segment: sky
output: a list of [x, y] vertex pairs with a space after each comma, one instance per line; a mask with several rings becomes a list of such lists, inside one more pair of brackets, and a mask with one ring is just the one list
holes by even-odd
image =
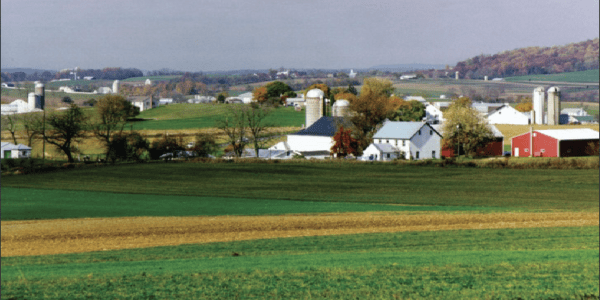
[[1, 68], [18, 67], [57, 70], [68, 68], [99, 69], [106, 67], [138, 68], [144, 70], [158, 70], [164, 68], [185, 71], [218, 71], [248, 69], [291, 68], [301, 69], [318, 68], [325, 69], [368, 68], [376, 65], [420, 63], [450, 65], [480, 54], [493, 54], [518, 48], [533, 46], [546, 47], [564, 45], [596, 38], [600, 29], [599, 0], [500, 0], [492, 1], [470, 0], [271, 0], [160, 0], [1, 0]]

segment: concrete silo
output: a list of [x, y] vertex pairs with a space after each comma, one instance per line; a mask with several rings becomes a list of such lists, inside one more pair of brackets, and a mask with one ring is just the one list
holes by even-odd
[[32, 92], [28, 94], [28, 110], [31, 111], [35, 109], [36, 100], [36, 96], [34, 92]]
[[39, 82], [35, 84], [34, 95], [35, 93], [35, 107], [33, 108], [44, 109], [45, 105], [45, 87], [43, 83]]
[[532, 120], [532, 123], [537, 124], [543, 124], [544, 122], [544, 108], [545, 96], [545, 92], [543, 87], [539, 87], [533, 90], [533, 106], [534, 116], [535, 120]]
[[560, 89], [557, 87], [552, 87], [547, 90], [548, 96], [548, 125], [559, 125], [560, 113]]
[[455, 80], [459, 80], [459, 71], [456, 71], [455, 74]]
[[308, 91], [306, 95], [306, 128], [307, 128], [323, 116], [324, 110], [324, 92], [319, 89], [313, 89]]
[[120, 82], [119, 80], [115, 80], [113, 83], [112, 89], [112, 93], [115, 94], [119, 94], [119, 86]]
[[335, 102], [333, 106], [332, 112], [332, 116], [335, 117], [345, 117], [349, 116], [349, 108], [350, 104], [347, 100], [341, 99]]

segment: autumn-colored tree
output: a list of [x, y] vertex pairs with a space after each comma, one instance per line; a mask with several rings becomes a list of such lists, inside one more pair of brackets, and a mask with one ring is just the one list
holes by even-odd
[[331, 100], [330, 89], [326, 84], [322, 83], [316, 83], [311, 85], [304, 91], [305, 97], [307, 92], [313, 89], [319, 89], [322, 91], [323, 91], [325, 99], [326, 98], [330, 98]]
[[393, 113], [389, 118], [390, 120], [395, 121], [421, 121], [425, 116], [425, 106], [421, 102], [414, 100], [410, 101], [403, 101], [397, 109]]
[[256, 87], [253, 92], [253, 100], [261, 104], [268, 100], [267, 90], [268, 89], [264, 86], [260, 87]]
[[532, 98], [530, 97], [524, 97], [519, 99], [519, 103], [515, 106], [515, 109], [521, 112], [528, 112], [532, 110], [533, 110]]
[[453, 99], [453, 100], [450, 106], [465, 107], [470, 107], [472, 106], [472, 102], [470, 98], [468, 97], [458, 97], [460, 98]]
[[352, 137], [352, 129], [345, 129], [341, 125], [339, 129], [333, 138], [334, 144], [330, 150], [331, 155], [336, 157], [341, 158], [351, 154], [358, 157], [358, 141]]
[[361, 153], [372, 141], [372, 135], [376, 132], [378, 125], [391, 114], [398, 105], [390, 95], [393, 90], [392, 83], [387, 80], [381, 80], [374, 78], [369, 78], [364, 80], [364, 84], [361, 90], [360, 96], [355, 100], [350, 103], [350, 109], [355, 113], [351, 120], [355, 127], [354, 135], [358, 142], [358, 152]]
[[334, 95], [334, 98], [336, 101], [341, 99], [349, 101], [350, 103], [356, 100], [357, 98], [357, 96], [353, 94], [342, 91]]
[[445, 122], [442, 128], [443, 134], [443, 138], [448, 145], [459, 145], [463, 150], [459, 153], [465, 153], [470, 156], [476, 155], [476, 150], [481, 147], [486, 145], [489, 141], [493, 139], [493, 134], [485, 118], [481, 116], [477, 110], [469, 106], [451, 105], [444, 114]]

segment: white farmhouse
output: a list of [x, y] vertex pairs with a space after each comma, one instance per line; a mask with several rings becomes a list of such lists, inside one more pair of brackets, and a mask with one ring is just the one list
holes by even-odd
[[132, 96], [134, 97], [129, 97], [127, 100], [133, 104], [135, 106], [139, 108], [140, 112], [157, 107], [158, 106], [158, 102], [151, 96]]
[[[441, 141], [442, 137], [440, 133], [435, 130], [430, 124], [419, 122], [397, 122], [387, 121], [383, 126], [373, 137], [374, 141], [373, 144], [388, 144], [394, 147], [407, 159], [413, 158], [417, 160], [421, 159], [436, 158], [440, 158], [441, 152]], [[382, 149], [382, 146], [374, 146], [377, 148]], [[388, 153], [392, 156], [390, 152], [386, 152], [386, 159]], [[364, 154], [362, 159], [365, 159]]]
[[531, 120], [531, 114], [527, 113], [521, 112], [509, 105], [504, 105], [499, 108], [491, 112], [487, 115], [488, 123], [491, 124], [501, 124], [522, 125], [526, 125], [530, 124]]
[[2, 159], [27, 158], [31, 157], [31, 152], [32, 148], [22, 144], [15, 145], [11, 143], [5, 142], [1, 142], [1, 149], [0, 153]]

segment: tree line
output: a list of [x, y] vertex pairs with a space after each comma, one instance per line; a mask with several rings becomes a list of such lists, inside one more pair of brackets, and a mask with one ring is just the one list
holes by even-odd
[[549, 74], [597, 69], [599, 68], [599, 38], [576, 43], [572, 43], [564, 46], [542, 47], [529, 47], [506, 51], [493, 55], [480, 55], [457, 63], [453, 70], [458, 72], [468, 79], [483, 79], [484, 76], [495, 77], [503, 77], [542, 74]]

